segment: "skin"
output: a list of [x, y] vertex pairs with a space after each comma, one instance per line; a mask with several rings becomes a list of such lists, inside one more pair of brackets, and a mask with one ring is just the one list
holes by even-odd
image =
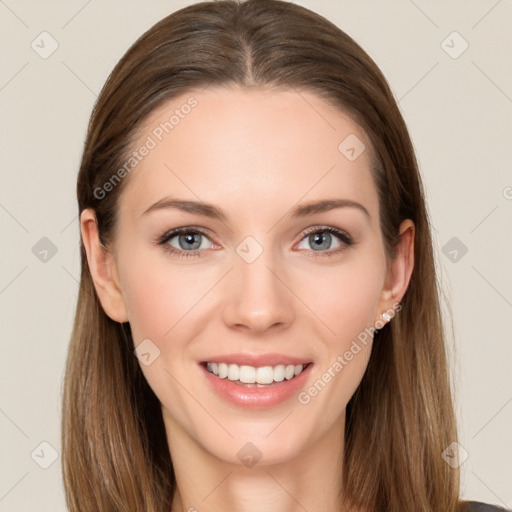
[[[360, 332], [382, 320], [381, 313], [393, 309], [407, 289], [413, 267], [414, 224], [409, 219], [401, 223], [399, 253], [388, 269], [379, 225], [377, 193], [370, 174], [369, 139], [347, 115], [307, 92], [212, 87], [171, 100], [152, 113], [141, 128], [136, 148], [141, 146], [154, 128], [192, 95], [199, 103], [132, 171], [121, 194], [115, 240], [110, 252], [100, 247], [93, 210], [85, 210], [81, 216], [82, 235], [95, 286], [105, 312], [117, 322], [129, 321], [136, 346], [148, 337], [161, 353], [149, 366], [141, 365], [144, 375], [160, 400], [178, 485], [172, 512], [192, 510], [294, 512], [300, 510], [342, 510], [339, 499], [346, 405], [362, 379], [370, 356], [372, 340], [305, 406], [294, 397], [279, 406], [261, 410], [245, 410], [224, 402], [206, 385], [198, 363], [219, 354], [275, 352], [303, 357], [315, 363], [304, 390], [311, 386], [350, 346]], [[207, 235], [201, 242], [202, 256], [179, 258], [153, 242], [168, 230], [184, 226], [202, 227]], [[143, 214], [152, 204], [170, 195], [213, 204], [226, 213], [225, 221], [167, 208]], [[294, 219], [289, 211], [298, 204], [332, 198], [356, 200], [368, 210], [369, 218], [355, 207], [339, 208]], [[315, 252], [311, 239], [303, 233], [309, 228], [331, 226], [349, 233], [356, 243], [334, 253], [343, 242], [333, 235], [329, 247]], [[368, 148], [355, 161], [349, 161], [337, 147], [350, 134], [355, 134]], [[240, 257], [235, 249], [249, 235], [263, 247], [263, 253], [251, 264]], [[249, 441], [261, 451], [261, 459], [251, 469], [242, 464], [236, 453]], [[186, 251], [176, 236], [167, 243]]]

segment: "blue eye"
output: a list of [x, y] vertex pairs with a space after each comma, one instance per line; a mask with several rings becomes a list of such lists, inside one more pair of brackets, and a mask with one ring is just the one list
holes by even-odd
[[201, 233], [191, 232], [187, 232], [189, 233], [176, 235], [169, 239], [167, 243], [171, 245], [171, 241], [176, 237], [179, 247], [177, 248], [185, 250], [190, 249], [194, 250], [201, 249], [203, 235]]
[[[166, 251], [172, 253], [176, 254], [181, 257], [198, 256], [204, 255], [204, 250], [205, 250], [211, 247], [212, 243], [208, 244], [203, 242], [210, 240], [203, 232], [187, 227], [176, 229], [164, 234], [158, 241], [158, 244], [163, 246]], [[176, 239], [175, 243], [170, 243], [175, 239]]]
[[[203, 231], [189, 226], [190, 227], [181, 227], [165, 233], [156, 241], [157, 244], [163, 246], [164, 250], [179, 257], [200, 257], [205, 255], [207, 249], [212, 248], [213, 244], [210, 239]], [[300, 249], [305, 249], [311, 252], [315, 256], [331, 256], [344, 250], [354, 243], [352, 239], [347, 233], [332, 227], [327, 226], [312, 228], [306, 232], [297, 247]], [[310, 247], [300, 246], [306, 242]]]
[[340, 252], [353, 244], [352, 238], [347, 234], [335, 228], [329, 227], [322, 227], [320, 228], [314, 228], [306, 233], [303, 239], [297, 247], [302, 248], [301, 245], [306, 241], [309, 246], [310, 250], [319, 253], [327, 253], [325, 254], [317, 254], [322, 256]]

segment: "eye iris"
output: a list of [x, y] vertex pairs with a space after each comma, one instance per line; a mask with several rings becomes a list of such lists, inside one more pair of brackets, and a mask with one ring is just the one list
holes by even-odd
[[310, 243], [314, 250], [321, 249], [328, 249], [330, 245], [331, 241], [331, 234], [326, 232], [317, 233], [310, 235], [309, 239]]
[[[200, 240], [201, 234], [197, 233], [188, 233], [183, 235], [179, 235], [179, 244], [182, 249], [195, 249], [199, 248], [201, 244]], [[195, 236], [199, 238], [199, 240], [194, 241]], [[185, 244], [189, 244], [190, 245], [185, 245]]]

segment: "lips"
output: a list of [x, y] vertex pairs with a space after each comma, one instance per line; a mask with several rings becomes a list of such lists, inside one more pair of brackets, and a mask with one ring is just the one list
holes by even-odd
[[239, 382], [245, 384], [252, 384], [256, 383], [262, 385], [266, 385], [285, 380], [290, 380], [301, 373], [305, 367], [304, 365], [282, 365], [271, 366], [255, 367], [247, 365], [238, 365], [234, 364], [209, 362], [206, 365], [208, 371], [222, 379], [226, 378], [232, 381]]
[[[275, 407], [285, 402], [298, 393], [305, 383], [311, 371], [313, 364], [310, 360], [281, 354], [252, 355], [248, 354], [232, 354], [221, 356], [212, 356], [199, 364], [209, 387], [222, 399], [238, 407], [257, 409]], [[259, 371], [263, 383], [257, 377]], [[219, 376], [219, 368], [222, 372]]]
[[258, 354], [236, 353], [238, 354], [230, 354], [219, 356], [212, 356], [204, 359], [201, 363], [220, 363], [235, 364], [239, 366], [243, 365], [257, 367], [284, 365], [305, 365], [311, 362], [311, 359], [300, 358], [282, 354], [272, 353], [256, 355]]

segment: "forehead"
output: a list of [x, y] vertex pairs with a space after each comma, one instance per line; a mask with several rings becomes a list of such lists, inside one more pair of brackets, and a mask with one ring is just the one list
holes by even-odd
[[251, 90], [225, 87], [209, 87], [203, 91], [192, 91], [168, 101], [151, 113], [141, 126], [132, 149], [139, 152], [144, 145], [149, 148], [130, 173], [121, 202], [129, 205], [130, 212], [140, 212], [151, 203], [168, 194], [234, 207], [255, 208], [274, 203], [289, 208], [302, 199], [310, 200], [325, 196], [344, 197], [365, 203], [373, 217], [377, 212], [377, 198], [370, 172], [370, 141], [358, 125], [345, 112], [335, 108], [311, 92], [264, 88]]

